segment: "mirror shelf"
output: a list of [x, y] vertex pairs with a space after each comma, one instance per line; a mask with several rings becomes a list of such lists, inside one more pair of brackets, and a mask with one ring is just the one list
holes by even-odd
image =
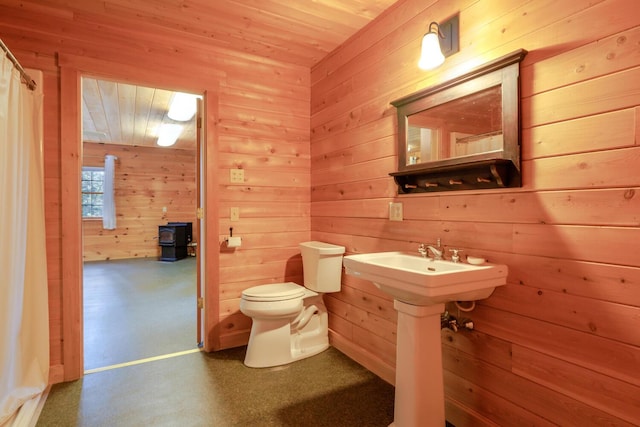
[[397, 108], [398, 120], [398, 171], [390, 174], [395, 179], [400, 194], [426, 192], [511, 187], [521, 186], [520, 167], [519, 66], [527, 52], [522, 49], [492, 61], [456, 78], [391, 102]]

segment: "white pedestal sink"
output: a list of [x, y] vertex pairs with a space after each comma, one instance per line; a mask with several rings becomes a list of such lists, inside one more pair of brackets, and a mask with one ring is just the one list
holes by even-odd
[[494, 288], [505, 284], [508, 270], [505, 265], [485, 264], [478, 266], [442, 260], [433, 260], [404, 252], [384, 252], [344, 256], [343, 262], [347, 274], [371, 281], [379, 288], [394, 297], [394, 307], [398, 312], [397, 335], [397, 348], [394, 421], [390, 426], [401, 427], [441, 427], [445, 425], [440, 316], [444, 309], [444, 303], [450, 301], [471, 301], [486, 298], [493, 292]]

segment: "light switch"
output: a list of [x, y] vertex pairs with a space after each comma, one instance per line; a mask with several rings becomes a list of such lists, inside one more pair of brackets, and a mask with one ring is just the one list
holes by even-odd
[[233, 221], [239, 221], [239, 207], [231, 207], [230, 210], [230, 220]]

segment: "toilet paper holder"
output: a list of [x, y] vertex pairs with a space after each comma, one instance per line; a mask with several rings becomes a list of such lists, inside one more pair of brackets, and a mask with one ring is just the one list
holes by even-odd
[[226, 246], [229, 248], [233, 248], [240, 247], [242, 243], [241, 241], [241, 237], [234, 237], [233, 234], [233, 227], [230, 227], [229, 232], [229, 237], [225, 238]]

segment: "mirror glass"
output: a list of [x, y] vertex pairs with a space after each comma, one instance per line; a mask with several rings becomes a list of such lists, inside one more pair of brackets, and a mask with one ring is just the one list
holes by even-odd
[[502, 115], [502, 85], [500, 84], [435, 106], [406, 116], [406, 150], [405, 165], [414, 165], [427, 162], [456, 158], [462, 158], [484, 153], [501, 152], [504, 148]]

